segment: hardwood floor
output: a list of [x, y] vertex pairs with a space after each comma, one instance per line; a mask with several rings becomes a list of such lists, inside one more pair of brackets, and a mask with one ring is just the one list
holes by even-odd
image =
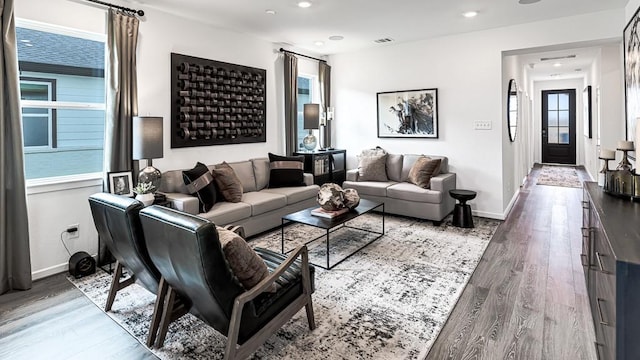
[[[540, 170], [535, 168], [508, 218], [498, 229], [450, 317], [427, 356], [428, 360], [455, 359], [596, 359], [594, 344], [595, 339], [586, 290], [585, 280], [579, 256], [581, 251], [582, 189], [535, 185], [535, 178]], [[578, 170], [579, 176], [586, 180], [585, 170]]]
[[[539, 169], [533, 169], [529, 183], [523, 190], [508, 218], [498, 229], [470, 281], [427, 357], [429, 360], [456, 359], [596, 359], [593, 329], [582, 268], [579, 257], [581, 242], [581, 189], [534, 185]], [[35, 282], [32, 290], [0, 295], [0, 359], [156, 359], [151, 353], [85, 297], [60, 274]], [[585, 177], [584, 171], [579, 171], [580, 176]]]

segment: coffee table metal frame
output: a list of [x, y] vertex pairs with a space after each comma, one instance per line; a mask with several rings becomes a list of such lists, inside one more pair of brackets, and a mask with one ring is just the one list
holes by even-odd
[[[384, 203], [375, 202], [361, 198], [359, 206], [344, 214], [331, 218], [318, 217], [311, 214], [312, 210], [317, 208], [317, 206], [305, 209], [282, 217], [281, 236], [281, 241], [282, 253], [286, 254], [294, 250], [294, 249], [285, 252], [285, 238], [284, 240], [285, 226], [288, 223], [298, 223], [319, 228], [325, 229], [326, 234], [317, 237], [305, 243], [305, 245], [322, 238], [326, 236], [326, 266], [313, 263], [313, 265], [329, 270], [352, 256], [384, 235], [385, 231], [385, 218]], [[351, 228], [379, 235], [374, 238], [345, 257], [334, 264], [330, 266], [330, 233], [344, 227]], [[347, 225], [347, 222], [378, 208], [382, 208], [382, 232], [379, 232]]]

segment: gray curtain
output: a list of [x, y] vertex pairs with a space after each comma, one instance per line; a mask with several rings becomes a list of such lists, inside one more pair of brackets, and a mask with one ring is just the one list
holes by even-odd
[[132, 149], [132, 118], [137, 115], [138, 109], [136, 63], [136, 52], [138, 35], [139, 21], [136, 17], [125, 14], [113, 9], [109, 9], [107, 33], [107, 52], [108, 62], [106, 69], [107, 94], [106, 99], [106, 122], [104, 152], [104, 172], [133, 170]]
[[[324, 111], [326, 113], [328, 107], [330, 107], [331, 85], [331, 67], [325, 61], [319, 61], [319, 74], [320, 96], [320, 103], [321, 107]], [[331, 121], [327, 121], [322, 138], [322, 147], [327, 148], [332, 147], [331, 140]]]
[[[106, 66], [106, 109], [104, 155], [104, 167], [105, 177], [108, 172], [133, 170], [135, 184], [137, 174], [137, 162], [132, 161], [132, 118], [137, 115], [138, 109], [136, 61], [136, 53], [139, 24], [139, 20], [133, 16], [122, 13], [113, 9], [109, 9], [107, 27], [107, 56], [108, 62]], [[99, 241], [99, 252], [98, 265], [102, 265], [112, 260], [105, 244]], [[104, 188], [108, 189], [106, 176], [104, 180]]]
[[285, 132], [286, 140], [285, 147], [287, 155], [292, 155], [292, 153], [298, 149], [297, 138], [297, 91], [298, 85], [297, 81], [298, 77], [298, 72], [297, 57], [288, 53], [284, 53], [284, 79], [285, 101]]
[[18, 66], [14, 14], [14, 0], [0, 0], [1, 8], [2, 35], [0, 51], [0, 97], [2, 101], [0, 109], [0, 186], [0, 295], [10, 290], [25, 290], [31, 288], [32, 282], [29, 243], [29, 237], [24, 169], [21, 116], [19, 104], [20, 100]]

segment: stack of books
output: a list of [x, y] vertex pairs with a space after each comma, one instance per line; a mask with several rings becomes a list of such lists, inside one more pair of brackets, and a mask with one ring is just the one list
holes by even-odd
[[333, 211], [324, 210], [324, 209], [320, 207], [311, 211], [311, 214], [315, 216], [327, 218], [332, 218], [346, 213], [350, 210], [348, 208], [344, 208], [339, 210]]

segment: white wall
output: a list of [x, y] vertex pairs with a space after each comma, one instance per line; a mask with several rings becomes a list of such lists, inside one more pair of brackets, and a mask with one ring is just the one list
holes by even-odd
[[[282, 104], [282, 63], [274, 45], [259, 39], [193, 22], [143, 6], [146, 13], [145, 19], [141, 22], [138, 49], [138, 87], [139, 115], [164, 116], [164, 158], [155, 160], [153, 165], [161, 170], [191, 168], [198, 160], [207, 164], [266, 156], [268, 152], [280, 153], [284, 151]], [[170, 52], [266, 69], [267, 73], [267, 139], [265, 143], [230, 145], [174, 149], [170, 148]], [[69, 257], [60, 243], [59, 234], [70, 224], [80, 223], [80, 238], [68, 241], [71, 252], [83, 250], [93, 254], [97, 253], [97, 236], [90, 213], [87, 198], [90, 194], [101, 191], [101, 187], [95, 183], [92, 187], [78, 187], [69, 183], [54, 191], [31, 190], [28, 198], [31, 238], [32, 269], [35, 278], [66, 270]], [[105, 8], [83, 3], [61, 0], [21, 0], [16, 3], [16, 17], [59, 25], [97, 33], [104, 33], [106, 14]]]
[[[516, 189], [513, 178], [504, 174], [514, 174], [514, 161], [503, 164], [503, 144], [506, 131], [503, 116], [505, 84], [502, 73], [502, 52], [512, 50], [620, 37], [624, 19], [623, 10], [617, 10], [583, 15], [484, 31], [386, 46], [357, 52], [334, 55], [329, 61], [333, 68], [332, 101], [336, 108], [336, 126], [335, 143], [338, 148], [345, 148], [348, 152], [348, 167], [353, 168], [357, 165], [355, 157], [362, 149], [379, 145], [391, 152], [406, 153], [442, 154], [450, 158], [451, 170], [458, 174], [457, 187], [478, 190], [478, 197], [470, 204], [476, 215], [504, 219], [506, 207]], [[440, 135], [439, 139], [378, 139], [376, 129], [376, 92], [428, 88], [438, 88], [438, 98]], [[475, 120], [492, 121], [492, 130], [474, 130]], [[509, 191], [502, 191], [506, 185]]]

